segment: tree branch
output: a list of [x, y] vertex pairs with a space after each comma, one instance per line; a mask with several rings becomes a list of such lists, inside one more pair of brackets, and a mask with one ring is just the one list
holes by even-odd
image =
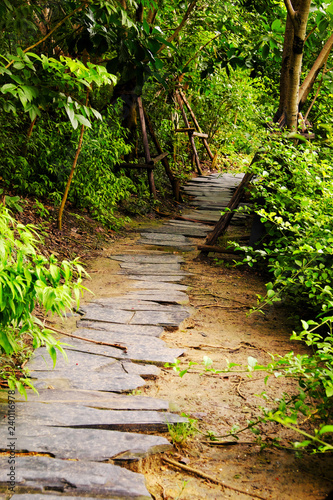
[[294, 26], [295, 22], [296, 13], [291, 2], [291, 0], [284, 0], [285, 5], [289, 16], [292, 22]]
[[305, 38], [304, 43], [305, 43], [312, 34], [316, 31], [317, 27], [316, 25], [314, 28], [310, 30], [310, 31]]
[[320, 70], [326, 63], [330, 53], [333, 47], [333, 33], [327, 41], [321, 51], [311, 69], [304, 80], [299, 89], [299, 105], [301, 109], [306, 100], [309, 93], [312, 88], [315, 81]]
[[[191, 13], [194, 9], [198, 0], [193, 0], [187, 9], [183, 18], [180, 24], [176, 29], [172, 35], [167, 39], [167, 42], [171, 43], [176, 37], [186, 23]], [[161, 44], [163, 45], [158, 49], [157, 54], [164, 50], [166, 46], [165, 44]]]
[[220, 33], [218, 34], [212, 38], [210, 40], [200, 47], [193, 57], [192, 57], [188, 60], [183, 68], [183, 71], [189, 64], [192, 60], [196, 58], [200, 51], [201, 51], [210, 43], [214, 40], [222, 35], [222, 33]]
[[[24, 50], [23, 53], [25, 53], [31, 50], [42, 43], [48, 38], [65, 22], [76, 13], [83, 9], [87, 6], [89, 2], [85, 0], [85, 2], [80, 5], [82, 6], [80, 6], [74, 10], [64, 18], [56, 24], [56, 25], [50, 32], [37, 42]], [[11, 60], [6, 67], [7, 70], [14, 62], [14, 60]]]

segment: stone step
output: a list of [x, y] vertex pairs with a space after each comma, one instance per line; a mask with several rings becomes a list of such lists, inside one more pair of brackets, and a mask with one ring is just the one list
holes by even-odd
[[[164, 452], [174, 448], [166, 438], [159, 436], [88, 428], [82, 429], [40, 426], [17, 424], [15, 428], [15, 453], [24, 452], [50, 454], [53, 458], [92, 461], [100, 462], [115, 458], [119, 461], [135, 461], [153, 454]], [[3, 425], [0, 429], [0, 442], [7, 445], [10, 440], [7, 429]], [[66, 412], [66, 406], [62, 410]]]
[[[167, 431], [169, 425], [188, 422], [186, 418], [172, 413], [146, 410], [139, 411], [113, 410], [98, 409], [82, 406], [78, 404], [43, 404], [32, 402], [19, 402], [15, 404], [16, 410], [16, 421], [23, 427], [37, 426], [42, 427], [44, 426], [89, 429], [115, 430], [119, 431], [130, 432], [158, 431], [163, 432]], [[5, 403], [0, 406], [0, 415], [2, 422], [6, 417], [9, 408]]]
[[[54, 491], [57, 495], [64, 493], [67, 499], [71, 494], [75, 499], [89, 495], [93, 498], [103, 498], [127, 500], [150, 500], [151, 496], [146, 488], [144, 476], [114, 465], [110, 464], [81, 461], [62, 460], [53, 458], [37, 456], [16, 456], [15, 461], [15, 490], [18, 494], [29, 493], [35, 493], [36, 500], [43, 499], [42, 495], [44, 492], [48, 495]], [[0, 457], [0, 489], [8, 492], [8, 456]], [[14, 495], [20, 500], [19, 495]]]

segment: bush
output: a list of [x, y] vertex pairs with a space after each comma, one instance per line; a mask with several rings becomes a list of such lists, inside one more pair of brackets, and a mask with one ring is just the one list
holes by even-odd
[[[0, 210], [0, 349], [3, 364], [6, 356], [15, 356], [25, 347], [24, 337], [31, 339], [33, 348], [45, 345], [54, 363], [56, 362], [56, 349], [64, 353], [59, 343], [54, 338], [51, 331], [44, 327], [42, 320], [35, 313], [36, 306], [40, 308], [40, 313], [63, 314], [67, 309], [71, 309], [74, 303], [72, 296], [74, 294], [76, 306], [79, 306], [80, 293], [83, 288], [81, 284], [81, 276], [84, 271], [81, 265], [76, 261], [71, 262], [65, 261], [59, 264], [53, 255], [49, 259], [37, 253], [36, 246], [38, 239], [33, 227], [17, 223], [6, 208], [1, 205]], [[29, 379], [19, 379], [15, 370], [9, 371], [5, 369], [0, 372], [0, 378], [6, 378], [11, 389], [17, 388], [24, 393], [24, 384], [31, 386]]]
[[[273, 278], [266, 286], [266, 297], [258, 296], [259, 305], [255, 310], [261, 310], [265, 304], [271, 304], [284, 298], [303, 311], [305, 318], [301, 320], [301, 331], [294, 332], [291, 339], [303, 341], [312, 349], [313, 355], [301, 355], [291, 352], [283, 356], [272, 356], [272, 362], [266, 366], [253, 365], [253, 370], [263, 370], [278, 377], [282, 376], [297, 379], [300, 393], [293, 398], [283, 397], [275, 411], [264, 410], [266, 420], [274, 420], [302, 434], [307, 439], [294, 445], [301, 448], [314, 444], [319, 451], [331, 451], [333, 447], [329, 442], [322, 440], [322, 434], [333, 433], [333, 425], [326, 425], [332, 413], [333, 393], [333, 295], [332, 291], [333, 283], [333, 186], [332, 182], [333, 170], [330, 159], [330, 150], [306, 142], [299, 145], [293, 144], [290, 139], [270, 138], [258, 156], [258, 161], [251, 167], [257, 176], [254, 188], [255, 209], [266, 229], [266, 234], [257, 247], [238, 247], [246, 253], [244, 261], [251, 266], [255, 264], [261, 266], [272, 274]], [[315, 414], [323, 419], [324, 423], [312, 436], [300, 429], [297, 419], [302, 414], [309, 417]]]

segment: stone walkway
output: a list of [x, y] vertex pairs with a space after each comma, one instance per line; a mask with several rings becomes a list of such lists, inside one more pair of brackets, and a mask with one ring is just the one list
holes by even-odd
[[[9, 462], [13, 454], [0, 456], [0, 498], [19, 500], [53, 500], [62, 496], [68, 499], [90, 498], [143, 500], [152, 498], [146, 488], [143, 476], [121, 467], [122, 463], [138, 460], [149, 455], [169, 450], [173, 447], [165, 437], [150, 435], [146, 431], [165, 432], [169, 426], [187, 419], [169, 411], [168, 401], [125, 394], [145, 386], [145, 380], [159, 377], [159, 367], [184, 354], [182, 349], [171, 349], [159, 338], [165, 327], [176, 327], [191, 314], [185, 287], [181, 282], [186, 274], [181, 268], [183, 259], [178, 255], [156, 250], [171, 249], [186, 252], [195, 248], [193, 238], [203, 238], [219, 218], [221, 209], [226, 206], [242, 175], [213, 175], [191, 180], [185, 188], [186, 193], [193, 196], [191, 203], [197, 209], [184, 211], [185, 218], [203, 222], [171, 220], [162, 226], [142, 232], [139, 243], [148, 246], [143, 254], [114, 255], [110, 257], [120, 263], [120, 270], [131, 282], [132, 290], [122, 297], [95, 300], [81, 309], [82, 316], [77, 325], [76, 335], [101, 342], [116, 343], [126, 346], [126, 350], [71, 338], [67, 347], [68, 363], [59, 355], [55, 370], [45, 349], [39, 348], [28, 365], [39, 395], [29, 392], [28, 401], [16, 395], [15, 410], [11, 413], [7, 404], [7, 390], [0, 393], [0, 414], [2, 421], [0, 432], [1, 450], [27, 453], [15, 456], [15, 462]], [[7, 490], [9, 480], [13, 480], [14, 490]], [[235, 216], [233, 223], [240, 224], [242, 216]], [[111, 459], [114, 463], [102, 463]]]

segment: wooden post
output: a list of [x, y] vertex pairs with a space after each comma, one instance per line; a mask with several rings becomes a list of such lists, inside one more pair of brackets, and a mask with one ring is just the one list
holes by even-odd
[[[199, 158], [192, 133], [191, 129], [188, 133], [189, 138], [193, 152], [197, 169], [199, 175], [202, 175], [202, 171]], [[180, 95], [177, 90], [175, 93], [183, 118], [185, 125], [186, 128], [190, 128], [190, 127], [184, 108]]]
[[[175, 178], [170, 166], [167, 158], [165, 157], [161, 159], [161, 160], [171, 184], [174, 197], [176, 201], [180, 201], [179, 180]], [[151, 120], [150, 119], [145, 108], [143, 106], [145, 120], [151, 137], [153, 141], [157, 151], [159, 155], [162, 155], [163, 153], [161, 146], [154, 131]]]
[[[202, 132], [198, 122], [193, 111], [190, 106], [190, 105], [187, 100], [184, 93], [180, 90], [179, 92], [191, 116], [194, 124], [198, 132], [200, 133]], [[203, 143], [210, 158], [212, 161], [214, 158], [214, 156], [211, 150], [207, 141], [207, 137], [203, 137]]]
[[[149, 164], [151, 163], [151, 159], [148, 140], [146, 128], [146, 124], [144, 114], [143, 106], [141, 96], [138, 96], [137, 99], [139, 114], [140, 121], [142, 132], [143, 141], [145, 156], [146, 163]], [[153, 171], [152, 169], [147, 169], [148, 179], [150, 192], [156, 200], [157, 196]]]
[[[245, 188], [251, 180], [255, 174], [251, 173], [246, 173], [227, 206], [228, 211], [223, 214], [215, 226], [213, 231], [208, 234], [203, 245], [207, 246], [211, 246], [215, 244], [217, 240], [226, 230], [229, 225], [234, 214], [234, 210], [238, 207], [242, 197], [244, 193]], [[202, 251], [204, 253], [208, 253], [203, 250]]]

